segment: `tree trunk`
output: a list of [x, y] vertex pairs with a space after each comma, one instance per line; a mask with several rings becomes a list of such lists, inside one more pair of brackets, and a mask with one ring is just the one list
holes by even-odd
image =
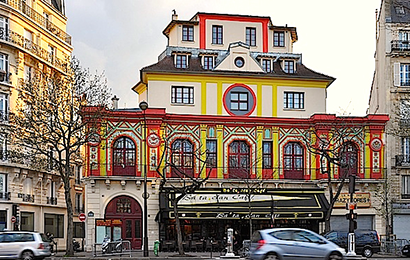
[[73, 256], [74, 252], [72, 243], [73, 237], [73, 210], [71, 196], [71, 188], [69, 174], [66, 174], [64, 180], [63, 178], [64, 186], [64, 191], [66, 203], [67, 211], [67, 232], [66, 251], [66, 255], [69, 256]]
[[178, 213], [177, 204], [177, 200], [173, 200], [173, 208], [175, 217], [177, 236], [177, 243], [179, 255], [185, 255], [184, 250], [182, 243], [182, 233], [179, 216]]

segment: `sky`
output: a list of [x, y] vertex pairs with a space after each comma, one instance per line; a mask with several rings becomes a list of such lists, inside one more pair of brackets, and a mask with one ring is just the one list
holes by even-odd
[[376, 9], [380, 8], [381, 0], [211, 0], [66, 0], [66, 15], [68, 19], [67, 29], [72, 38], [74, 54], [81, 62], [84, 67], [89, 68], [92, 73], [105, 74], [113, 94], [120, 98], [118, 107], [127, 108], [139, 107], [139, 96], [130, 89], [140, 80], [140, 69], [157, 62], [158, 57], [166, 48], [167, 38], [161, 33], [171, 20], [172, 10], [176, 10], [180, 20], [189, 20], [198, 12], [238, 14], [271, 17], [273, 25], [297, 27], [298, 40], [294, 45], [294, 53], [302, 53], [302, 64], [313, 70], [336, 78], [335, 82], [327, 89], [327, 112], [342, 115], [362, 116], [366, 114], [374, 68]]

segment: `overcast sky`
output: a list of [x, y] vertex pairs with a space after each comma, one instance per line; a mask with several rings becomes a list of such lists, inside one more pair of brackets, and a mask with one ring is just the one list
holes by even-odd
[[66, 14], [68, 18], [68, 32], [73, 38], [74, 55], [80, 59], [84, 67], [88, 67], [93, 72], [105, 72], [110, 87], [120, 99], [119, 107], [138, 107], [139, 97], [131, 89], [140, 79], [139, 69], [157, 62], [157, 57], [166, 48], [167, 38], [161, 33], [171, 20], [172, 10], [176, 10], [180, 20], [188, 20], [197, 12], [223, 13], [262, 16], [270, 16], [274, 25], [297, 27], [298, 40], [294, 45], [294, 53], [302, 53], [303, 64], [313, 70], [336, 78], [335, 82], [328, 88], [327, 113], [347, 114], [360, 116], [365, 115], [374, 69], [375, 31], [375, 10], [380, 8], [380, 0], [225, 0], [72, 0], [66, 0]]

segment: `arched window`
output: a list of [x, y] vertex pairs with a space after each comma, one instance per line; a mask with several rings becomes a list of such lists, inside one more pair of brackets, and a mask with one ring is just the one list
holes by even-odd
[[358, 174], [358, 150], [356, 146], [353, 142], [347, 142], [342, 145], [342, 147], [340, 151], [340, 176], [343, 177], [347, 177], [351, 175], [355, 175]]
[[113, 149], [113, 175], [122, 176], [135, 176], [136, 169], [135, 165], [136, 157], [136, 151], [134, 142], [130, 138], [124, 137], [120, 137], [114, 142]]
[[229, 178], [233, 178], [250, 179], [250, 148], [248, 144], [244, 141], [233, 141], [229, 146]]
[[304, 173], [304, 150], [300, 143], [295, 142], [291, 142], [287, 144], [286, 144], [284, 148], [284, 174], [286, 179], [303, 179]]
[[171, 147], [172, 151], [171, 161], [173, 166], [171, 170], [171, 177], [178, 177], [183, 178], [187, 176], [193, 176], [194, 170], [194, 165], [193, 144], [189, 140], [185, 139], [178, 139], [173, 142]]

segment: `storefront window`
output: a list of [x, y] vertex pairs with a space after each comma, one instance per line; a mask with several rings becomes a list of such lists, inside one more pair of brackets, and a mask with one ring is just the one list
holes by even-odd
[[85, 223], [83, 222], [76, 222], [72, 223], [74, 224], [74, 230], [73, 237], [76, 238], [85, 238]]
[[21, 230], [24, 231], [34, 231], [34, 213], [32, 212], [21, 212]]
[[0, 231], [4, 231], [7, 227], [7, 211], [3, 210], [0, 210]]
[[45, 233], [49, 232], [49, 233], [54, 235], [55, 238], [64, 238], [64, 215], [56, 214], [45, 214], [44, 217], [45, 225], [44, 229]]

